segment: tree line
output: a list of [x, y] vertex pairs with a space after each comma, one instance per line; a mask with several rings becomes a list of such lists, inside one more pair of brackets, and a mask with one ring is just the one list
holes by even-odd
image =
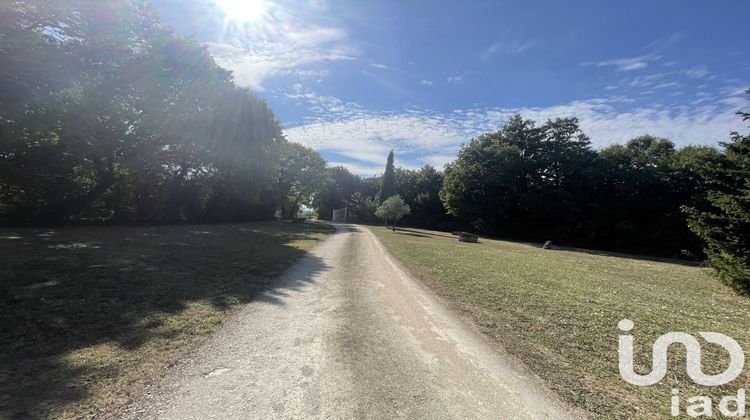
[[257, 220], [271, 218], [280, 211], [285, 218], [316, 189], [325, 169], [325, 161], [315, 151], [287, 141], [273, 113], [261, 98], [234, 84], [231, 73], [218, 66], [203, 46], [193, 39], [177, 36], [162, 24], [147, 1], [119, 0], [100, 2], [76, 0], [61, 2], [37, 0], [24, 2], [4, 2], [0, 7], [0, 170], [0, 223], [8, 225], [57, 223], [77, 221], [112, 222], [167, 222]]
[[[416, 170], [395, 168], [391, 151], [383, 177], [363, 179], [340, 167], [328, 168], [329, 180], [318, 198], [317, 209], [324, 218], [332, 208], [348, 206], [354, 222], [374, 222], [379, 203], [391, 196], [399, 196], [411, 211], [403, 220], [403, 224], [444, 230], [467, 229], [483, 234], [524, 241], [555, 243], [581, 247], [701, 260], [707, 257], [725, 282], [744, 292], [750, 291], [750, 137], [733, 133], [729, 142], [721, 144], [722, 150], [709, 146], [688, 146], [679, 148], [669, 139], [643, 135], [626, 142], [595, 151], [576, 118], [556, 118], [540, 124], [516, 114], [498, 131], [476, 137], [462, 147], [456, 159], [441, 172], [429, 166]], [[750, 120], [748, 114], [740, 113], [743, 119]]]
[[162, 24], [147, 0], [68, 1], [33, 0], [0, 3], [0, 224], [11, 225], [86, 222], [126, 223], [145, 222], [220, 222], [294, 217], [302, 206], [313, 207], [321, 219], [330, 219], [333, 209], [347, 207], [350, 222], [374, 223], [387, 212], [377, 212], [385, 200], [398, 195], [404, 225], [445, 230], [466, 230], [505, 238], [675, 257], [706, 258], [719, 269], [723, 280], [739, 290], [750, 288], [750, 216], [750, 136], [736, 133], [719, 148], [704, 146], [677, 147], [668, 139], [645, 135], [596, 151], [575, 118], [555, 118], [540, 124], [516, 115], [497, 131], [472, 138], [442, 171], [429, 166], [414, 170], [396, 167], [391, 151], [382, 177], [363, 178], [342, 167], [329, 167], [315, 150], [287, 141], [273, 112], [261, 98], [234, 83], [230, 72], [221, 68], [194, 38], [179, 36]]

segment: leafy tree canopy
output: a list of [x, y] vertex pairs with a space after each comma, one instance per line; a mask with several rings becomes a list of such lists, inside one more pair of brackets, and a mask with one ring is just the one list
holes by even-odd
[[377, 217], [385, 221], [386, 226], [390, 220], [391, 221], [393, 230], [395, 231], [396, 223], [404, 216], [410, 213], [410, 209], [409, 207], [400, 196], [396, 195], [397, 196], [392, 196], [385, 200], [377, 209], [375, 213]]

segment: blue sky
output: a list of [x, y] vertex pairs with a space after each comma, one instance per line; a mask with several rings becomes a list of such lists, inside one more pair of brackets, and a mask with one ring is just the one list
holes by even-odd
[[[679, 145], [714, 144], [727, 139], [730, 131], [747, 129], [733, 113], [750, 107], [743, 90], [750, 87], [750, 58], [745, 18], [750, 15], [750, 2], [650, 1], [462, 1], [210, 0], [154, 0], [164, 20], [183, 34], [192, 34], [205, 43], [219, 64], [233, 71], [237, 83], [251, 88], [270, 103], [289, 139], [315, 148], [332, 164], [341, 164], [364, 176], [382, 172], [388, 150], [395, 149], [397, 165], [413, 169], [429, 163], [439, 168], [454, 158], [461, 144], [481, 133], [497, 130], [509, 116], [517, 112], [541, 122], [557, 116], [577, 116], [597, 149], [645, 133], [667, 137]], [[253, 20], [240, 19], [249, 6], [255, 12]]]

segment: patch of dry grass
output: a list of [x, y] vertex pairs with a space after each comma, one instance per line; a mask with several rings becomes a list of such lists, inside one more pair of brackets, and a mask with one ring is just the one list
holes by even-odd
[[126, 402], [147, 383], [159, 377], [173, 364], [197, 346], [240, 303], [249, 301], [261, 291], [274, 287], [271, 280], [333, 230], [324, 224], [246, 223], [239, 224], [137, 227], [72, 227], [49, 229], [0, 229], [0, 330], [0, 418], [27, 417], [80, 417], [104, 416]]
[[[649, 387], [632, 386], [620, 378], [618, 371], [618, 321], [627, 317], [635, 322], [636, 370], [641, 373], [649, 373], [651, 365], [651, 345], [657, 336], [670, 331], [682, 331], [696, 335], [700, 331], [713, 331], [726, 334], [738, 341], [746, 351], [750, 350], [750, 299], [736, 295], [714, 278], [709, 270], [675, 262], [657, 261], [630, 256], [572, 250], [545, 250], [526, 244], [482, 239], [480, 244], [459, 243], [456, 238], [442, 232], [415, 230], [391, 232], [381, 227], [370, 227], [389, 251], [416, 275], [478, 324], [483, 331], [520, 359], [564, 399], [600, 418], [661, 418], [669, 416], [670, 392], [673, 387], [680, 389], [684, 400], [695, 395], [719, 397], [749, 386], [747, 371], [729, 385], [716, 388], [705, 388], [694, 385], [685, 372], [685, 353], [678, 345], [671, 348], [669, 373], [660, 384]], [[721, 348], [703, 342], [703, 368], [705, 372], [717, 373], [727, 368], [729, 359]]]

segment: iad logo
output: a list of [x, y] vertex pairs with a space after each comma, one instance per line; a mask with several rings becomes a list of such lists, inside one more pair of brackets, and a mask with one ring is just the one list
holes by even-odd
[[[699, 332], [700, 336], [708, 342], [719, 345], [729, 352], [730, 362], [728, 367], [724, 372], [714, 375], [707, 375], [702, 371], [701, 362], [701, 346], [697, 338], [689, 334], [681, 332], [670, 332], [659, 336], [653, 344], [652, 357], [652, 369], [648, 374], [642, 375], [635, 372], [633, 366], [633, 335], [619, 335], [618, 351], [619, 355], [619, 371], [622, 378], [629, 383], [640, 386], [648, 386], [658, 383], [666, 375], [668, 364], [668, 357], [667, 352], [671, 344], [682, 344], [686, 350], [686, 371], [691, 380], [697, 384], [705, 386], [717, 386], [727, 384], [739, 376], [744, 368], [745, 357], [742, 347], [733, 339], [723, 334], [712, 332]], [[719, 412], [728, 417], [745, 416], [745, 390], [740, 388], [736, 396], [732, 395], [723, 397], [719, 404]], [[691, 417], [706, 416], [712, 416], [712, 410], [713, 406], [711, 398], [707, 396], [696, 396], [688, 399], [686, 414]], [[671, 414], [675, 416], [680, 415], [679, 390], [673, 388], [671, 402]], [[618, 322], [618, 328], [624, 332], [630, 332], [634, 327], [633, 321], [624, 319]], [[735, 405], [735, 409], [729, 408], [730, 403]]]
[[[701, 366], [701, 345], [694, 336], [681, 332], [669, 332], [659, 337], [653, 345], [652, 371], [648, 374], [642, 375], [635, 373], [633, 366], [633, 337], [629, 335], [619, 335], [619, 370], [623, 379], [632, 384], [642, 386], [649, 386], [657, 383], [665, 376], [667, 369], [667, 350], [671, 344], [681, 344], [686, 348], [687, 358], [687, 372], [694, 383], [705, 386], [718, 386], [731, 382], [743, 371], [745, 357], [743, 350], [735, 340], [723, 334], [712, 332], [700, 332], [699, 334], [708, 342], [720, 345], [730, 353], [730, 366], [722, 373], [715, 375], [707, 375], [703, 373]], [[623, 319], [618, 323], [618, 327], [621, 331], [628, 332], [634, 328], [633, 320]]]

